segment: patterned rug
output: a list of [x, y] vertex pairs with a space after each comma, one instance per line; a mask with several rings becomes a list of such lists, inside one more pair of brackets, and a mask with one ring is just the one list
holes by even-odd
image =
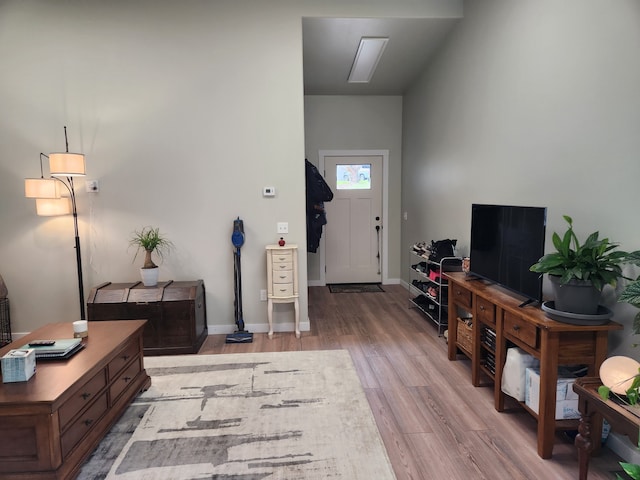
[[385, 292], [379, 283], [344, 283], [342, 284], [328, 284], [328, 287], [331, 293], [358, 293], [381, 292]]
[[297, 479], [391, 480], [395, 478], [369, 406], [347, 351], [326, 351], [145, 357], [145, 367], [152, 379], [152, 387], [137, 398], [83, 466], [78, 478], [84, 480], [164, 480], [209, 479], [232, 480]]

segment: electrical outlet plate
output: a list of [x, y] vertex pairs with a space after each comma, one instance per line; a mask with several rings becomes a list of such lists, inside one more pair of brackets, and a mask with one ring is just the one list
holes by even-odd
[[277, 233], [282, 234], [287, 234], [288, 232], [288, 222], [278, 222], [277, 225]]
[[97, 180], [87, 180], [86, 183], [86, 192], [91, 193], [95, 193], [99, 192], [99, 184]]

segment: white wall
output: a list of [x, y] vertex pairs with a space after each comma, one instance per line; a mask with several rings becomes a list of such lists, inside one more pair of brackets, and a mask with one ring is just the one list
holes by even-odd
[[[403, 209], [408, 210], [408, 221], [403, 222], [403, 243], [442, 238], [458, 238], [461, 253], [468, 253], [471, 202], [544, 206], [548, 208], [547, 251], [552, 251], [551, 233], [565, 230], [562, 214], [573, 216], [576, 233], [583, 239], [596, 229], [629, 251], [640, 249], [640, 229], [637, 220], [640, 137], [637, 132], [640, 121], [640, 58], [636, 49], [640, 42], [640, 4], [635, 1], [604, 2], [597, 0], [514, 2], [510, 0], [485, 0], [481, 2], [465, 2], [465, 18], [456, 27], [426, 73], [404, 98], [403, 187]], [[631, 346], [630, 325], [634, 313], [628, 305], [616, 304], [614, 290], [606, 290], [606, 304], [616, 310], [616, 320], [626, 325], [624, 332], [610, 336], [611, 351], [639, 355]], [[403, 252], [404, 278], [408, 278], [408, 252]]]
[[[307, 157], [315, 166], [319, 165], [318, 150], [389, 150], [389, 218], [385, 219], [384, 224], [388, 238], [388, 269], [387, 276], [392, 283], [398, 283], [401, 273], [400, 238], [401, 174], [402, 106], [402, 96], [305, 96], [305, 145]], [[320, 280], [320, 249], [317, 253], [308, 253], [308, 278], [310, 282]]]
[[[86, 290], [105, 281], [137, 281], [140, 258], [135, 263], [127, 242], [133, 230], [146, 225], [160, 226], [177, 247], [161, 266], [161, 280], [204, 279], [210, 332], [233, 331], [232, 221], [239, 215], [245, 222], [246, 242], [242, 249], [244, 316], [249, 329], [266, 331], [266, 303], [259, 301], [259, 290], [267, 287], [264, 246], [277, 240], [276, 222], [289, 221], [288, 243], [300, 243], [301, 311], [304, 326], [307, 316], [304, 193], [304, 113], [301, 24], [302, 16], [458, 16], [461, 9], [461, 1], [367, 0], [289, 0], [203, 1], [142, 0], [126, 1], [76, 0], [7, 0], [0, 3], [0, 113], [0, 271], [9, 289], [13, 332], [26, 332], [48, 322], [76, 320], [79, 314], [71, 218], [37, 218], [33, 200], [23, 198], [23, 178], [39, 175], [38, 154], [64, 149], [63, 126], [68, 125], [70, 150], [86, 154], [88, 178], [100, 181], [100, 194], [86, 194], [79, 183], [80, 226]], [[275, 320], [282, 324], [293, 322], [293, 310], [285, 305]], [[262, 198], [263, 185], [277, 187], [276, 198]]]

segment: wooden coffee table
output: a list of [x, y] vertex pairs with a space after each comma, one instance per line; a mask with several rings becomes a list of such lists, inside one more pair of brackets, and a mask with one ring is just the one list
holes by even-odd
[[[83, 462], [98, 444], [137, 394], [150, 386], [151, 381], [144, 368], [142, 334], [146, 320], [89, 322], [89, 337], [83, 340], [86, 347], [67, 360], [37, 360], [35, 375], [26, 382], [0, 384], [0, 437], [2, 444], [0, 451], [0, 477], [4, 480], [42, 480], [74, 478]], [[56, 339], [73, 337], [72, 322], [47, 325], [0, 349], [0, 356], [35, 339]]]

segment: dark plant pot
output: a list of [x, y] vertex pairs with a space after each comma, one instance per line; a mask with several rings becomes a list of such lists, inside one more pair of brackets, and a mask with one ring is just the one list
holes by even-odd
[[591, 281], [577, 280], [573, 279], [566, 284], [560, 284], [560, 276], [549, 275], [555, 298], [555, 310], [579, 314], [594, 315], [598, 313], [598, 308], [601, 297], [601, 291], [594, 287]]

